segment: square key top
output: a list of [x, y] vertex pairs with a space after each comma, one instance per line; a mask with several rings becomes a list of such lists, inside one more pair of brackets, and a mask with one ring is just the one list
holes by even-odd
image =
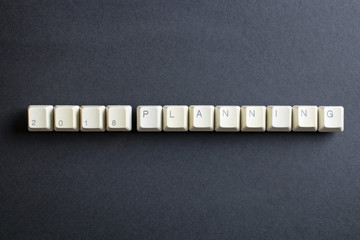
[[132, 127], [132, 107], [129, 105], [110, 105], [106, 107], [106, 113], [107, 131], [131, 131]]
[[28, 107], [28, 130], [31, 131], [53, 131], [53, 106], [49, 105], [31, 105], [29, 106]]
[[166, 131], [172, 131], [179, 132], [188, 131], [188, 106], [181, 105], [168, 105], [163, 107], [163, 130]]
[[341, 106], [320, 106], [319, 109], [319, 132], [342, 132], [344, 129], [344, 108]]
[[214, 131], [214, 106], [208, 105], [203, 105], [205, 106], [199, 105], [193, 105], [189, 107], [189, 130], [192, 131]]
[[266, 129], [266, 107], [264, 106], [242, 106], [241, 109], [241, 131], [250, 132], [264, 132]]
[[137, 130], [140, 132], [160, 132], [162, 129], [162, 107], [160, 106], [138, 106], [137, 109]]
[[290, 106], [268, 106], [267, 109], [267, 131], [276, 132], [290, 132], [292, 128], [292, 107]]
[[86, 132], [101, 132], [105, 131], [105, 106], [81, 106], [80, 110], [81, 120], [81, 129], [79, 130]]
[[215, 111], [215, 131], [220, 132], [239, 132], [240, 130], [240, 107], [238, 106], [216, 106]]
[[293, 131], [303, 131], [312, 132], [317, 131], [318, 125], [318, 107], [316, 106], [294, 106], [293, 109]]
[[79, 131], [79, 106], [67, 105], [58, 105], [54, 107], [54, 125], [55, 131]]

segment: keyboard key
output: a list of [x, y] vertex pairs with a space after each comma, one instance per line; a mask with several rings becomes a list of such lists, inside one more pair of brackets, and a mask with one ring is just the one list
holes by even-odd
[[163, 130], [166, 131], [188, 131], [188, 106], [176, 105], [168, 105], [163, 107]]
[[80, 111], [81, 122], [81, 126], [80, 130], [84, 132], [101, 132], [105, 131], [105, 106], [81, 106]]
[[189, 107], [189, 130], [192, 131], [214, 131], [214, 106], [208, 105], [193, 105]]
[[28, 107], [28, 130], [31, 131], [53, 131], [53, 106], [51, 105], [31, 105], [29, 106]]
[[241, 131], [250, 132], [264, 132], [266, 129], [266, 107], [264, 106], [242, 106], [241, 109]]
[[341, 106], [320, 106], [319, 109], [319, 132], [342, 132], [344, 129], [344, 108]]
[[267, 131], [284, 132], [290, 132], [292, 128], [292, 107], [290, 106], [268, 106], [267, 109]]
[[137, 109], [137, 130], [141, 132], [160, 132], [162, 129], [162, 107], [160, 106], [138, 106]]
[[107, 131], [131, 131], [132, 127], [132, 107], [129, 105], [110, 105], [106, 107], [106, 113]]
[[215, 131], [220, 132], [239, 132], [240, 130], [240, 107], [238, 106], [216, 106], [215, 111]]
[[294, 106], [293, 109], [293, 131], [308, 131], [312, 132], [317, 131], [318, 125], [318, 107], [316, 106]]
[[55, 131], [79, 131], [79, 106], [67, 105], [58, 105], [54, 107], [54, 127]]

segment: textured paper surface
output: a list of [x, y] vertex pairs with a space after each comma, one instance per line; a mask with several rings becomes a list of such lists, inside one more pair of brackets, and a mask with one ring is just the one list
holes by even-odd
[[[0, 60], [0, 126], [1, 130], [0, 147], [0, 239], [318, 239], [356, 239], [360, 237], [359, 85], [360, 67], [360, 1], [208, 1], [63, 1], [55, 4], [50, 1], [3, 1], [1, 5]], [[337, 134], [297, 133], [114, 133], [27, 133], [26, 107], [30, 104], [129, 104], [134, 107], [141, 104], [218, 105], [293, 105], [297, 104], [342, 105], [345, 109], [345, 132]]]

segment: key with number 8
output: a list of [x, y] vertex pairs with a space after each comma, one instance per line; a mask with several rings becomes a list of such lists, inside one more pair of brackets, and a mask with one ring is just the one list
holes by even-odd
[[110, 105], [106, 107], [106, 117], [107, 121], [106, 128], [107, 131], [131, 131], [132, 127], [132, 107], [129, 105]]

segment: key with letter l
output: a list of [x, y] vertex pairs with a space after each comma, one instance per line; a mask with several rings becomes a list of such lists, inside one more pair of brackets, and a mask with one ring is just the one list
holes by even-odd
[[176, 131], [174, 132], [188, 131], [188, 106], [180, 105], [167, 105], [163, 107], [163, 130], [166, 131]]

